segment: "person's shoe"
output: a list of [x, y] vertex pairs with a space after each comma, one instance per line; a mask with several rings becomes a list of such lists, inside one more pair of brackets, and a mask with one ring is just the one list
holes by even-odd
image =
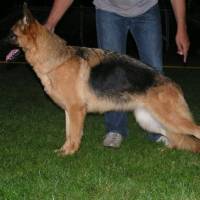
[[122, 136], [118, 133], [113, 132], [109, 132], [105, 137], [104, 142], [103, 140], [103, 145], [106, 147], [111, 147], [118, 148], [120, 145], [122, 140]]
[[160, 137], [160, 138], [155, 141], [158, 142], [162, 142], [166, 145], [164, 146], [168, 146], [170, 142], [167, 137], [163, 136]]

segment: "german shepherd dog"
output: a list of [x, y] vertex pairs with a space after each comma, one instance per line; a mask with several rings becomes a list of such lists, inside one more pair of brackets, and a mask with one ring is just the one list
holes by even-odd
[[[65, 111], [66, 121], [66, 141], [59, 151], [62, 155], [74, 154], [80, 147], [84, 121], [87, 112], [98, 112], [103, 113], [109, 111], [131, 111], [134, 113], [136, 120], [143, 129], [149, 132], [161, 134], [167, 137], [171, 143], [166, 147], [186, 150], [195, 153], [200, 152], [200, 127], [194, 123], [193, 119], [180, 87], [170, 79], [155, 70], [150, 66], [140, 61], [119, 53], [100, 49], [81, 47], [67, 46], [67, 42], [41, 25], [32, 15], [28, 9], [26, 3], [24, 3], [24, 17], [15, 24], [11, 29], [10, 34], [4, 41], [15, 45], [22, 48], [25, 54], [26, 59], [30, 64], [43, 84], [45, 92]], [[6, 58], [7, 61], [12, 61], [18, 53], [19, 49], [10, 52]]]

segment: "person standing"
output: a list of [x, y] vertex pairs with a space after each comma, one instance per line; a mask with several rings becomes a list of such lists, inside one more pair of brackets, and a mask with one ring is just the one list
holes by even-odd
[[[139, 54], [140, 60], [150, 65], [161, 73], [163, 73], [162, 50], [162, 33], [160, 12], [158, 2], [158, 0], [94, 0], [93, 3], [96, 9], [96, 23], [98, 48], [114, 51], [121, 53], [126, 54], [126, 46], [128, 30], [134, 38]], [[108, 112], [104, 114], [106, 126], [106, 135], [103, 142], [104, 146], [117, 148], [120, 146], [122, 139], [128, 135], [129, 131], [127, 125], [127, 114], [124, 112]], [[171, 1], [177, 24], [176, 42], [179, 55], [183, 55], [184, 62], [186, 62], [190, 43], [187, 32], [186, 19], [186, 5], [185, 0], [171, 0]], [[49, 16], [44, 26], [52, 31], [54, 31], [57, 24], [67, 10], [73, 2], [73, 0], [55, 0]], [[168, 139], [162, 135], [151, 133], [147, 133], [149, 138], [157, 142], [164, 142], [167, 147], [169, 143]]]

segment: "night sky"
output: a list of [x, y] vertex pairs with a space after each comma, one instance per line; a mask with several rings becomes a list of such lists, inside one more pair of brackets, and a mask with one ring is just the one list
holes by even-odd
[[[49, 8], [49, 12], [52, 7], [54, 0], [2, 0], [0, 2], [0, 20], [6, 17], [15, 11], [19, 10], [20, 6], [22, 7], [24, 1], [28, 2], [28, 7], [34, 6], [42, 8]], [[195, 24], [193, 20], [187, 20], [188, 30], [189, 36], [191, 41], [190, 52], [191, 53], [199, 51], [200, 45], [199, 34], [200, 26], [199, 24]], [[193, 19], [199, 22], [200, 22], [200, 0], [187, 0], [187, 15], [191, 17]], [[92, 3], [94, 1], [92, 0], [74, 0], [72, 7], [78, 7], [81, 5], [85, 7], [94, 7]], [[92, 31], [91, 33], [91, 29], [92, 30], [96, 28], [90, 25], [93, 24], [95, 27], [95, 22], [93, 22], [94, 15], [90, 16], [85, 15], [84, 18], [86, 18], [89, 23], [89, 27], [87, 27], [88, 23], [84, 25], [84, 31], [89, 30], [89, 28], [91, 28], [89, 34], [94, 35]], [[171, 43], [176, 47], [174, 40], [176, 29], [176, 23], [174, 23], [174, 21], [170, 19], [170, 35]], [[80, 33], [79, 27], [77, 28], [79, 21], [74, 21], [73, 25], [74, 26], [70, 25], [68, 26], [73, 27], [78, 30], [74, 30], [71, 31], [74, 35]], [[161, 0], [159, 1], [161, 8], [165, 2], [169, 2], [171, 1]], [[61, 31], [58, 33], [62, 36], [67, 34]], [[44, 13], [47, 17], [49, 13], [48, 10]], [[0, 34], [2, 32], [1, 28], [0, 30]], [[90, 24], [90, 20], [93, 20], [91, 23]], [[7, 25], [4, 24], [3, 26]], [[87, 11], [86, 14], [88, 14]], [[45, 18], [45, 16], [42, 17]], [[5, 29], [4, 26], [3, 29]], [[7, 22], [10, 23], [12, 22]], [[88, 36], [91, 37], [90, 35]]]
[[[11, 13], [19, 8], [19, 5], [23, 5], [23, 2], [27, 2], [28, 4], [28, 6], [34, 6], [45, 7], [49, 7], [51, 8], [53, 4], [54, 0], [7, 0], [5, 1], [1, 0], [0, 5], [0, 19], [1, 19], [7, 16]], [[77, 7], [81, 5], [85, 7], [93, 7], [92, 0], [74, 0], [73, 6]]]

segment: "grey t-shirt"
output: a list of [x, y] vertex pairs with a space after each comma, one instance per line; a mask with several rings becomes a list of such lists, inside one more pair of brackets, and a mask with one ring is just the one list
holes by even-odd
[[125, 17], [132, 17], [140, 15], [144, 13], [149, 9], [155, 5], [157, 2], [158, 4], [158, 0], [94, 0], [93, 3], [95, 5], [96, 9], [99, 9], [116, 13]]

